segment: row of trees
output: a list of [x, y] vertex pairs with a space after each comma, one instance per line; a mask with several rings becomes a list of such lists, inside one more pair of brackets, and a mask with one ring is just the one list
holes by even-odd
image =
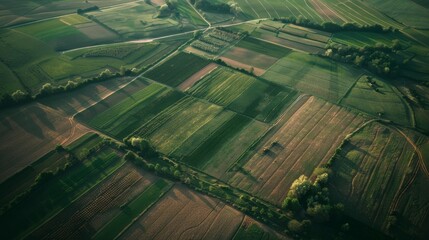
[[17, 90], [11, 94], [3, 94], [0, 98], [0, 107], [8, 107], [28, 102], [33, 100], [42, 98], [53, 94], [65, 92], [77, 89], [86, 85], [90, 83], [99, 82], [103, 81], [117, 77], [126, 76], [134, 76], [138, 74], [140, 70], [136, 69], [127, 69], [122, 66], [118, 72], [114, 73], [108, 69], [103, 70], [99, 75], [94, 77], [83, 80], [79, 79], [74, 80], [70, 80], [64, 85], [55, 86], [50, 83], [45, 83], [40, 89], [38, 93], [33, 96], [29, 93], [22, 90]]
[[348, 31], [363, 32], [373, 32], [377, 33], [396, 32], [400, 30], [390, 27], [386, 28], [378, 24], [372, 25], [359, 25], [355, 23], [345, 23], [341, 25], [336, 23], [330, 22], [324, 22], [321, 24], [315, 22], [300, 15], [298, 18], [292, 16], [283, 18], [275, 18], [274, 21], [280, 21], [284, 23], [290, 23], [302, 26], [316, 29], [333, 33], [340, 32]]
[[206, 0], [190, 0], [191, 4], [192, 4], [197, 8], [203, 11], [210, 12], [223, 13], [227, 14], [231, 12], [230, 5], [229, 5], [225, 3], [219, 3], [213, 2]]
[[341, 44], [332, 44], [328, 46], [326, 51], [325, 56], [337, 61], [353, 64], [360, 67], [364, 67], [374, 73], [381, 75], [387, 76], [397, 74], [400, 69], [400, 65], [404, 64], [404, 59], [398, 54], [397, 54], [399, 50], [403, 49], [403, 47], [398, 40], [394, 40], [391, 47], [383, 44], [378, 43], [374, 46], [367, 46], [358, 48], [356, 47], [340, 45]]

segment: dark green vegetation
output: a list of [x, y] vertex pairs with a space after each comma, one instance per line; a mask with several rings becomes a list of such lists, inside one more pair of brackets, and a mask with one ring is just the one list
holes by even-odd
[[[0, 91], [2, 107], [0, 128], [4, 141], [1, 145], [3, 171], [0, 186], [0, 225], [7, 230], [4, 238], [103, 239], [201, 238], [234, 239], [426, 239], [429, 225], [428, 169], [429, 91], [427, 10], [419, 0], [367, 1], [319, 0], [214, 0], [150, 0], [140, 1], [98, 0], [83, 2], [59, 0], [2, 1], [0, 15]], [[28, 151], [28, 159], [7, 159]], [[92, 132], [71, 143], [87, 132]]]
[[[14, 198], [7, 205], [3, 205], [0, 223], [8, 229], [7, 238], [23, 237], [41, 223], [69, 204], [85, 192], [90, 189], [105, 178], [123, 164], [120, 156], [113, 149], [103, 145], [100, 138], [96, 139], [90, 136], [90, 142], [86, 139], [66, 150], [59, 149], [43, 158], [35, 163], [39, 163], [31, 168], [38, 172], [37, 178], [29, 178], [26, 173], [23, 180], [23, 174], [15, 176], [21, 180], [20, 191], [13, 192]], [[37, 167], [45, 161], [56, 162], [64, 157], [67, 159], [64, 164], [56, 167], [49, 165], [48, 168], [38, 170]], [[99, 142], [91, 148], [85, 148], [92, 146], [84, 144], [95, 141]], [[51, 155], [58, 155], [58, 158], [52, 159]], [[9, 187], [6, 181], [4, 187]]]
[[180, 52], [167, 60], [160, 65], [156, 68], [143, 75], [149, 78], [171, 86], [176, 87], [177, 86], [189, 77], [208, 64], [210, 62], [205, 59], [200, 58], [192, 54]]

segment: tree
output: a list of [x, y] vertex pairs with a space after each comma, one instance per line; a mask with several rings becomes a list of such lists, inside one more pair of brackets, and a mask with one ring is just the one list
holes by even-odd
[[24, 92], [21, 90], [17, 90], [11, 95], [12, 99], [16, 102], [21, 102], [29, 99], [30, 98], [29, 94]]
[[301, 209], [301, 206], [297, 198], [290, 197], [286, 197], [283, 202], [282, 204], [282, 208], [289, 210], [296, 213], [297, 212]]
[[288, 228], [291, 232], [296, 233], [301, 233], [303, 231], [303, 227], [301, 223], [297, 220], [293, 219], [288, 222]]
[[311, 207], [307, 209], [307, 214], [312, 217], [315, 220], [318, 222], [328, 222], [330, 218], [330, 212], [331, 208], [329, 205], [325, 205], [317, 204], [313, 207]]
[[291, 187], [288, 193], [288, 196], [291, 197], [297, 198], [299, 200], [304, 199], [311, 189], [312, 188], [312, 184], [305, 175], [301, 175], [300, 177], [293, 182]]

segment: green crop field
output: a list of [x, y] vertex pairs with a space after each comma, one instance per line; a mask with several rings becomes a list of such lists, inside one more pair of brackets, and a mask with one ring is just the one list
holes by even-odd
[[429, 239], [429, 58], [429, 3], [424, 0], [145, 0], [0, 0], [0, 221], [2, 239], [298, 239]]
[[205, 59], [201, 58], [191, 54], [180, 52], [164, 62], [159, 66], [152, 70], [144, 74], [144, 76], [161, 83], [169, 85], [174, 87], [177, 86], [188, 78], [192, 75], [197, 72], [204, 67], [210, 62]]
[[341, 33], [335, 33], [332, 38], [332, 42], [340, 43], [346, 45], [358, 47], [370, 46], [374, 46], [378, 43], [379, 44], [384, 44], [388, 46], [392, 46], [394, 40], [399, 40], [401, 44], [406, 47], [411, 45], [412, 41], [406, 38], [403, 34], [399, 33], [374, 33], [366, 32], [368, 33], [348, 32], [343, 32]]
[[[180, 93], [158, 84], [152, 84], [147, 87], [122, 100], [107, 110], [99, 113], [93, 118], [89, 118], [89, 124], [97, 129], [104, 131], [120, 139], [121, 139], [127, 136], [135, 130], [168, 107], [181, 99], [184, 96]], [[89, 108], [89, 113], [92, 111]]]
[[405, 24], [403, 25], [419, 28], [426, 28], [429, 24], [429, 18], [428, 20], [429, 10], [426, 8], [424, 8], [411, 0], [394, 0], [389, 2], [378, 0], [369, 0], [368, 5], [391, 17], [398, 22]]
[[133, 220], [153, 204], [157, 202], [161, 196], [171, 188], [171, 184], [161, 179], [151, 185], [131, 202], [125, 205], [120, 213], [116, 216], [107, 224], [99, 231], [95, 234], [93, 238], [102, 240], [108, 238], [112, 236], [116, 236], [126, 227], [133, 222]]
[[295, 91], [270, 84], [236, 71], [219, 67], [187, 91], [194, 96], [204, 98], [214, 103], [222, 105], [232, 110], [255, 118], [265, 122], [269, 122], [275, 119], [284, 108], [294, 97]]
[[105, 29], [92, 21], [84, 22], [80, 19], [73, 18], [68, 20], [66, 19], [55, 19], [39, 22], [35, 24], [27, 25], [15, 28], [14, 29], [46, 43], [52, 46], [57, 50], [65, 50], [89, 45], [98, 44], [102, 42], [110, 42], [117, 38], [117, 35]]
[[285, 56], [290, 53], [290, 50], [276, 45], [265, 42], [249, 37], [247, 37], [241, 41], [235, 46], [239, 47], [244, 48], [263, 54], [276, 58], [281, 58]]
[[[166, 109], [146, 123], [133, 134], [144, 137], [149, 139], [151, 144], [159, 151], [166, 154], [170, 153], [178, 147], [189, 137], [202, 126], [206, 124], [222, 111], [221, 107], [214, 105], [189, 97], [185, 97], [175, 104]], [[171, 135], [172, 130], [175, 134]]]
[[156, 37], [195, 29], [199, 25], [203, 24], [202, 20], [197, 18], [198, 16], [189, 10], [190, 7], [181, 2], [179, 9], [181, 15], [193, 19], [185, 21], [179, 19], [167, 18], [156, 18], [157, 10], [154, 6], [141, 2], [135, 2], [126, 4], [97, 12], [91, 12], [90, 16], [107, 27], [123, 37], [130, 38]]
[[8, 238], [22, 237], [30, 231], [69, 204], [75, 199], [105, 178], [123, 164], [116, 152], [108, 148], [104, 148], [96, 154], [81, 162], [76, 163], [63, 172], [53, 175], [51, 179], [40, 180], [36, 180], [43, 184], [43, 188], [37, 185], [27, 188], [26, 192], [23, 197], [17, 198], [13, 204], [2, 212], [0, 222], [9, 229], [7, 235]]
[[399, 92], [385, 82], [378, 79], [374, 79], [372, 84], [367, 81], [367, 76], [364, 75], [357, 81], [355, 86], [347, 94], [341, 101], [341, 104], [347, 105], [367, 113], [371, 114], [371, 115], [389, 119], [400, 124], [409, 125], [411, 124], [411, 119], [410, 111], [407, 107], [407, 103], [399, 96]]
[[[416, 230], [426, 225], [425, 220], [428, 208], [422, 206], [429, 201], [426, 189], [420, 187], [427, 182], [427, 178], [420, 176], [425, 174], [419, 170], [419, 159], [412, 146], [402, 134], [408, 137], [412, 141], [418, 144], [425, 138], [411, 132], [401, 130], [395, 127], [388, 127], [380, 124], [372, 123], [361, 130], [347, 141], [337, 156], [333, 166], [334, 175], [332, 183], [335, 187], [333, 193], [336, 199], [345, 203], [345, 212], [357, 219], [366, 222], [372, 226], [376, 226], [386, 231], [389, 215], [396, 213], [401, 217], [400, 221], [404, 228], [400, 230], [405, 232], [416, 231], [424, 236], [423, 231]], [[406, 191], [412, 192], [418, 191], [424, 191], [419, 194], [404, 195], [400, 193]], [[416, 209], [424, 209], [423, 212]]]
[[281, 85], [288, 86], [313, 95], [332, 101], [337, 101], [346, 94], [346, 93], [358, 79], [361, 73], [360, 71], [349, 66], [340, 64], [336, 62], [318, 57], [296, 52], [293, 52], [273, 65], [263, 76], [267, 80]]

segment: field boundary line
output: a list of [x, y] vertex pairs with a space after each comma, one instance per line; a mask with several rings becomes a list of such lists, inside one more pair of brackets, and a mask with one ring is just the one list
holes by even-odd
[[[134, 223], [138, 221], [138, 219], [151, 210], [151, 208], [159, 202], [160, 202], [162, 198], [164, 198], [167, 193], [171, 191], [171, 190], [175, 185], [174, 181], [173, 183], [169, 184], [168, 189], [166, 188], [164, 192], [160, 194], [159, 198], [155, 201], [153, 202], [144, 210], [136, 217], [126, 226], [112, 239], [116, 240], [117, 239], [129, 229]], [[111, 222], [111, 221], [115, 219], [113, 217], [112, 220], [105, 224], [98, 232], [102, 229], [107, 226], [107, 224]], [[144, 189], [142, 193], [150, 187], [151, 185], [150, 185], [145, 189]], [[165, 179], [161, 177], [160, 179]], [[156, 183], [151, 184], [153, 185], [154, 184]], [[132, 201], [128, 202], [131, 203], [131, 202]]]
[[28, 230], [28, 232], [22, 236], [20, 236], [24, 239], [28, 238], [31, 234], [37, 230], [45, 224], [52, 220], [52, 219], [58, 215], [65, 209], [74, 203], [78, 200], [84, 195], [88, 193], [88, 192], [92, 190], [109, 177], [115, 173], [116, 173], [117, 170], [123, 166], [126, 162], [125, 161], [121, 164], [114, 170], [109, 174], [108, 175], [104, 175], [104, 178], [95, 184], [91, 187], [86, 190], [81, 194], [79, 195], [68, 204], [54, 213], [53, 214], [52, 216], [47, 219], [36, 226], [32, 229]]
[[357, 78], [355, 81], [349, 88], [345, 93], [337, 102], [338, 105], [341, 105], [341, 103], [343, 100], [345, 98], [350, 94], [353, 89], [357, 84], [357, 83], [365, 74], [366, 73], [361, 73]]
[[206, 28], [204, 32], [208, 30], [212, 25], [197, 9], [191, 4], [189, 0], [186, 0], [186, 1], [197, 14], [208, 24], [208, 28]]

